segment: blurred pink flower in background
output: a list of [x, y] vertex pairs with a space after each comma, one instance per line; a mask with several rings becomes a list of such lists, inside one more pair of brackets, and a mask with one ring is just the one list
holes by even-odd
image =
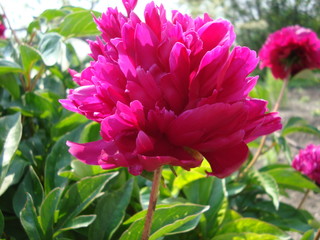
[[164, 6], [157, 7], [152, 1], [145, 7], [145, 23], [132, 11], [137, 1], [124, 1], [128, 16], [123, 15], [116, 9], [109, 8], [101, 17], [95, 20], [102, 35], [102, 39], [98, 38], [90, 43], [92, 61], [89, 67], [78, 73], [71, 70], [74, 80], [81, 86], [70, 91], [68, 97], [60, 102], [67, 109], [84, 115], [88, 118], [101, 123], [101, 140], [88, 143], [68, 143], [70, 153], [87, 164], [101, 165], [105, 169], [120, 167], [128, 167], [129, 172], [134, 175], [140, 175], [143, 170], [152, 171], [165, 164], [183, 167], [188, 170], [201, 165], [202, 154], [211, 165], [212, 171], [208, 174], [224, 178], [237, 170], [246, 159], [248, 154], [247, 143], [262, 135], [271, 133], [281, 128], [279, 113], [266, 113], [267, 101], [249, 98], [248, 94], [255, 85], [258, 77], [247, 77], [255, 68], [258, 62], [255, 52], [246, 47], [237, 47], [230, 49], [235, 39], [233, 27], [229, 22], [221, 19], [213, 20], [206, 14], [201, 18], [193, 19], [174, 10], [171, 21], [167, 20]]
[[269, 35], [269, 36], [259, 53], [259, 56], [261, 60], [261, 68], [267, 67], [271, 68], [272, 73], [275, 78], [283, 79], [292, 76], [305, 69], [309, 69], [320, 68], [320, 41], [317, 37], [316, 33], [309, 29], [297, 25], [283, 28]]
[[300, 150], [299, 154], [295, 157], [292, 163], [293, 168], [294, 168], [298, 171], [307, 176], [318, 184], [320, 184], [320, 145], [316, 146], [312, 144], [310, 144], [304, 149]]
[[3, 22], [3, 20], [5, 17], [6, 16], [2, 15], [0, 17], [0, 39], [4, 39], [6, 38], [5, 36], [5, 32], [6, 28]]

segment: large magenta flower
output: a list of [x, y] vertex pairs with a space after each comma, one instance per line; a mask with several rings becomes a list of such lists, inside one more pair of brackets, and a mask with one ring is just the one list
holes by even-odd
[[141, 21], [133, 11], [136, 1], [124, 1], [128, 14], [128, 18], [111, 7], [100, 18], [95, 20], [103, 38], [90, 42], [93, 61], [81, 74], [71, 71], [75, 81], [81, 86], [69, 93], [68, 99], [61, 100], [62, 105], [69, 110], [83, 114], [88, 118], [101, 123], [101, 132], [102, 140], [83, 144], [68, 142], [71, 154], [88, 164], [98, 164], [107, 169], [119, 167], [128, 167], [130, 174], [139, 175], [143, 170], [152, 171], [164, 164], [168, 164], [188, 169], [199, 166], [203, 155], [210, 163], [213, 172], [207, 174], [224, 177], [236, 171], [246, 159], [248, 154], [247, 143], [262, 135], [271, 133], [282, 127], [277, 113], [266, 113], [266, 101], [248, 98], [248, 94], [255, 85], [258, 77], [248, 77], [258, 62], [255, 52], [245, 47], [236, 47], [230, 51], [231, 44], [236, 40], [232, 25], [223, 19], [213, 20], [207, 15], [202, 18], [193, 19], [189, 16], [173, 11], [172, 21], [167, 20], [163, 6], [158, 7], [152, 2], [145, 7], [145, 22]]
[[307, 176], [318, 184], [320, 185], [320, 145], [316, 146], [312, 144], [310, 144], [304, 149], [300, 150], [299, 154], [295, 157], [292, 163], [293, 168], [294, 168], [298, 171]]
[[312, 30], [295, 25], [283, 28], [269, 35], [269, 36], [259, 53], [259, 56], [261, 60], [260, 68], [266, 67], [270, 68], [275, 78], [283, 79], [294, 75], [304, 69], [312, 69], [320, 67], [320, 41]]

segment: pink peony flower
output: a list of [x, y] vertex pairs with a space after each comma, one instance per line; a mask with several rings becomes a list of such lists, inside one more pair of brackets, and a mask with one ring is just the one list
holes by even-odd
[[230, 49], [235, 39], [233, 27], [229, 22], [221, 19], [213, 20], [206, 14], [201, 18], [194, 19], [173, 10], [172, 21], [167, 20], [164, 6], [157, 7], [152, 1], [146, 6], [144, 15], [145, 21], [141, 21], [133, 11], [136, 1], [124, 1], [128, 12], [128, 18], [111, 7], [100, 18], [95, 20], [103, 37], [90, 42], [92, 62], [81, 74], [71, 70], [74, 80], [81, 86], [69, 92], [68, 98], [60, 101], [65, 108], [84, 115], [88, 118], [101, 123], [101, 140], [88, 143], [68, 143], [70, 153], [87, 164], [100, 165], [106, 169], [126, 166], [131, 174], [138, 175], [144, 170], [153, 171], [162, 165], [180, 166], [188, 170], [201, 164], [202, 154], [209, 162], [213, 171], [207, 174], [224, 177], [236, 171], [246, 159], [248, 154], [247, 143], [262, 135], [271, 133], [281, 128], [279, 113], [266, 113], [267, 101], [249, 98], [248, 94], [255, 85], [258, 77], [247, 77], [257, 65], [258, 60], [255, 52], [245, 47], [237, 47]]
[[270, 67], [275, 78], [283, 79], [292, 76], [305, 69], [312, 69], [320, 67], [320, 41], [312, 30], [295, 25], [283, 28], [269, 35], [269, 36], [259, 53], [261, 61], [260, 68]]
[[5, 36], [5, 32], [6, 28], [4, 24], [0, 21], [0, 39], [5, 39], [6, 37]]
[[293, 168], [294, 168], [298, 171], [307, 176], [318, 184], [320, 185], [320, 145], [316, 146], [312, 144], [310, 144], [304, 149], [300, 150], [299, 154], [295, 157], [292, 163]]

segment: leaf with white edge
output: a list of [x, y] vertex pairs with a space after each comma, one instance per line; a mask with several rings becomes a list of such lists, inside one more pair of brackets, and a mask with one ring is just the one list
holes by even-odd
[[17, 149], [22, 135], [22, 131], [21, 116], [19, 112], [15, 114], [11, 115], [0, 118], [0, 151], [1, 155], [0, 156], [0, 185], [2, 185], [5, 178], [9, 169], [13, 156]]
[[32, 198], [30, 194], [27, 194], [27, 201], [25, 206], [20, 213], [20, 217], [21, 223], [27, 234], [30, 240], [43, 240], [44, 236], [37, 217], [36, 210], [34, 206]]
[[279, 207], [279, 188], [277, 183], [273, 177], [269, 174], [265, 172], [251, 171], [250, 174], [251, 175], [250, 177], [254, 178], [256, 181], [265, 191], [271, 198], [276, 209], [280, 208]]
[[247, 233], [268, 234], [272, 235], [284, 240], [290, 238], [290, 236], [279, 228], [269, 223], [261, 221], [257, 219], [251, 218], [242, 218], [229, 222], [221, 227], [218, 231], [216, 235], [220, 235], [230, 233], [238, 233], [236, 234]]
[[100, 198], [97, 204], [95, 211], [97, 218], [94, 222], [89, 228], [89, 240], [107, 239], [111, 239], [112, 236], [116, 230], [117, 230], [124, 218], [126, 213], [126, 209], [130, 201], [133, 188], [133, 178], [131, 178], [122, 188], [116, 191], [110, 192], [106, 192], [103, 197]]
[[65, 46], [65, 45], [62, 40], [62, 36], [57, 33], [52, 32], [44, 34], [40, 41], [39, 46], [39, 51], [41, 52], [42, 58], [46, 66], [51, 66], [57, 63], [62, 57], [62, 55], [66, 53]]
[[70, 221], [62, 228], [53, 235], [55, 236], [59, 235], [61, 232], [70, 230], [75, 229], [87, 227], [96, 219], [96, 215], [82, 215], [74, 218]]
[[55, 215], [60, 199], [62, 192], [63, 188], [56, 188], [51, 191], [46, 197], [42, 203], [40, 209], [40, 216], [41, 226], [45, 235], [46, 239], [51, 239], [53, 235], [53, 228]]
[[219, 235], [215, 237], [212, 239], [210, 240], [279, 240], [281, 239], [276, 236], [274, 236], [269, 234], [265, 234], [247, 233], [235, 233], [237, 234], [232, 233], [228, 233], [228, 234]]
[[58, 223], [58, 229], [62, 229], [69, 225], [70, 221], [79, 214], [95, 200], [100, 195], [102, 190], [107, 183], [119, 173], [115, 172], [113, 173], [109, 173], [92, 177], [85, 178], [77, 182], [68, 188], [67, 192], [63, 196], [59, 207], [60, 213]]
[[[169, 205], [156, 209], [154, 216], [150, 235], [149, 240], [155, 240], [168, 234], [178, 229], [190, 221], [194, 220], [196, 218], [200, 215], [208, 210], [210, 206], [205, 206], [193, 204], [177, 204], [175, 205]], [[144, 218], [147, 210], [143, 210], [144, 214], [142, 215], [138, 213], [142, 218], [136, 221], [130, 226], [128, 230], [123, 233], [120, 240], [140, 240], [142, 233], [145, 220]]]
[[82, 11], [77, 11], [66, 16], [60, 26], [59, 31], [59, 32], [62, 36], [70, 38], [71, 37], [79, 37], [97, 35], [100, 33], [98, 30], [93, 18], [92, 13], [96, 16], [100, 16], [100, 13], [88, 10], [80, 10]]
[[19, 182], [25, 170], [25, 169], [30, 163], [27, 162], [21, 158], [16, 155], [15, 155], [10, 164], [7, 174], [3, 180], [3, 181], [0, 187], [0, 196], [12, 185], [13, 185]]

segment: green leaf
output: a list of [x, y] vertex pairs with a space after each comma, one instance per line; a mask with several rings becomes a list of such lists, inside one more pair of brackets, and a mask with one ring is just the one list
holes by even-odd
[[291, 189], [300, 191], [304, 191], [304, 189], [308, 189], [312, 190], [316, 192], [320, 192], [320, 188], [314, 183], [306, 178], [301, 173], [296, 171], [292, 168], [275, 168], [277, 169], [273, 169], [266, 171], [266, 172], [274, 178], [278, 184], [284, 187]]
[[231, 233], [226, 233], [228, 234], [219, 235], [213, 238], [212, 240], [280, 240], [280, 238], [279, 237], [268, 234], [264, 234], [248, 233], [235, 233], [237, 234]]
[[209, 205], [210, 209], [204, 215], [207, 223], [202, 225], [203, 230], [202, 231], [205, 235], [209, 237], [213, 236], [217, 228], [222, 222], [227, 210], [226, 198], [224, 188], [225, 181], [217, 178], [211, 177], [209, 178], [203, 178], [190, 183], [183, 188], [183, 191], [186, 196], [187, 200], [193, 203], [204, 205]]
[[[209, 209], [209, 206], [205, 206], [193, 204], [177, 204], [175, 205], [167, 205], [164, 207], [157, 208], [154, 214], [151, 231], [150, 235], [149, 240], [155, 240], [178, 229], [184, 225], [188, 222], [193, 220], [201, 214], [205, 212]], [[146, 210], [144, 210], [143, 214], [139, 213], [139, 219], [134, 222], [129, 228], [129, 229], [122, 234], [120, 240], [140, 240], [142, 233], [145, 220]]]
[[24, 160], [16, 155], [13, 159], [9, 167], [9, 169], [6, 176], [3, 181], [0, 187], [0, 196], [12, 185], [13, 185], [19, 182], [23, 174], [26, 167], [27, 166], [30, 164]]
[[89, 228], [89, 240], [100, 240], [110, 239], [114, 233], [120, 225], [123, 220], [126, 213], [126, 209], [130, 201], [131, 196], [133, 188], [133, 178], [131, 178], [122, 188], [116, 191], [106, 192], [103, 197], [100, 198], [96, 207], [95, 212], [97, 218]]
[[206, 174], [194, 171], [188, 171], [182, 170], [184, 171], [179, 172], [177, 177], [174, 180], [172, 193], [175, 197], [183, 187], [189, 183], [199, 179], [207, 177], [206, 176]]
[[57, 187], [63, 187], [69, 180], [58, 175], [59, 170], [65, 167], [71, 163], [72, 155], [68, 151], [68, 147], [66, 144], [67, 140], [76, 142], [78, 141], [82, 130], [84, 126], [80, 125], [79, 127], [75, 129], [71, 132], [61, 137], [54, 145], [45, 162], [45, 171], [44, 173], [45, 177], [44, 182], [46, 195], [53, 189]]
[[55, 64], [61, 60], [63, 54], [65, 54], [65, 45], [62, 40], [62, 36], [57, 33], [51, 32], [52, 33], [47, 33], [43, 35], [39, 44], [39, 51], [41, 52], [42, 58], [46, 66], [51, 66]]
[[42, 203], [40, 209], [40, 216], [41, 226], [45, 235], [46, 239], [52, 239], [53, 233], [53, 228], [56, 210], [60, 200], [61, 194], [63, 189], [59, 188], [58, 188], [51, 190]]
[[261, 173], [257, 171], [251, 171], [249, 177], [254, 179], [265, 191], [271, 198], [276, 209], [280, 208], [279, 207], [279, 189], [278, 185], [276, 181], [270, 174], [263, 172]]
[[[64, 228], [60, 229], [59, 231], [55, 233], [55, 237], [56, 236], [62, 232], [64, 231], [68, 231], [68, 230], [81, 228], [89, 226], [96, 218], [96, 215], [82, 215], [74, 218], [65, 225]], [[99, 232], [101, 230], [100, 228]]]
[[0, 159], [0, 185], [2, 185], [5, 178], [9, 169], [13, 156], [17, 149], [22, 135], [22, 130], [21, 117], [19, 113], [14, 114], [0, 118], [0, 154], [1, 152]]
[[220, 235], [228, 233], [240, 233], [238, 234], [245, 233], [269, 234], [275, 236], [276, 236], [280, 239], [289, 239], [290, 237], [283, 231], [277, 227], [268, 223], [252, 218], [241, 218], [236, 220], [235, 220], [228, 223], [222, 226], [218, 231], [216, 235]]
[[92, 177], [85, 178], [79, 181], [70, 187], [69, 187], [67, 191], [64, 195], [61, 201], [60, 208], [59, 206], [60, 211], [58, 229], [65, 228], [73, 218], [77, 216], [82, 211], [92, 202], [99, 196], [102, 190], [107, 183], [119, 173], [117, 172], [113, 173], [109, 173]]
[[301, 239], [299, 240], [313, 240], [314, 239], [313, 236], [314, 231], [312, 229], [304, 233]]
[[[70, 38], [71, 37], [81, 37], [86, 36], [99, 35], [100, 33], [97, 29], [97, 27], [94, 21], [93, 21], [92, 11], [86, 10], [82, 10], [84, 11], [78, 11], [73, 13], [66, 16], [60, 26], [59, 32], [62, 36]], [[101, 14], [97, 12], [93, 12], [97, 17]]]
[[20, 214], [20, 217], [21, 223], [25, 230], [30, 240], [43, 240], [44, 238], [40, 225], [37, 218], [36, 209], [35, 209], [31, 195], [27, 193], [27, 201], [25, 206], [22, 210]]
[[43, 118], [52, 118], [52, 117], [57, 115], [57, 108], [53, 104], [48, 97], [46, 97], [34, 92], [27, 92], [23, 97], [23, 98], [25, 102], [25, 106], [22, 107], [22, 111], [23, 115], [27, 116]]
[[21, 59], [23, 68], [26, 74], [29, 75], [30, 72], [34, 65], [40, 60], [41, 60], [41, 55], [37, 50], [30, 46], [26, 45], [21, 45], [20, 48]]
[[63, 17], [67, 15], [67, 11], [56, 9], [49, 9], [45, 10], [45, 11], [41, 13], [39, 17], [44, 18], [48, 21], [50, 21], [54, 19], [55, 18], [59, 17]]
[[[66, 134], [66, 133], [71, 131], [80, 125], [85, 123], [89, 120], [82, 115], [77, 113], [74, 113], [62, 119], [55, 125], [51, 128], [51, 136], [54, 138], [56, 138]], [[86, 142], [88, 141], [83, 141]]]
[[4, 221], [4, 217], [1, 210], [0, 211], [0, 237], [2, 235], [4, 228], [4, 223], [5, 225]]
[[14, 196], [13, 201], [13, 205], [16, 215], [19, 215], [19, 213], [25, 204], [25, 203], [27, 199], [27, 195], [31, 195], [33, 199], [34, 204], [37, 208], [40, 207], [43, 197], [44, 194], [42, 185], [38, 177], [32, 167], [30, 166], [28, 172], [23, 179], [18, 188]]
[[288, 121], [286, 125], [284, 127], [281, 134], [282, 136], [286, 136], [293, 133], [300, 132], [311, 134], [320, 137], [320, 131], [318, 128], [307, 123], [306, 120], [300, 117], [291, 117]]
[[4, 59], [0, 59], [0, 74], [13, 73], [18, 72], [16, 73], [23, 72], [23, 69], [18, 64]]
[[20, 87], [18, 83], [18, 79], [17, 75], [12, 73], [10, 73], [6, 74], [0, 75], [0, 86], [1, 86], [8, 90], [12, 96], [16, 99], [18, 99], [20, 96]]

